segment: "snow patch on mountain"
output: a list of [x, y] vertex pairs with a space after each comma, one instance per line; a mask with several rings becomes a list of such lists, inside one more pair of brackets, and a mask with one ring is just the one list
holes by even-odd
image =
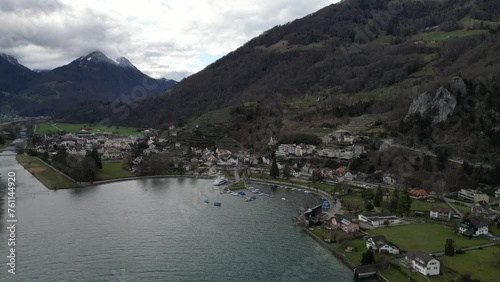
[[124, 57], [115, 58], [109, 57], [102, 53], [103, 52], [95, 51], [86, 56], [78, 58], [79, 61], [91, 61], [95, 63], [109, 63], [117, 66], [131, 68], [136, 69], [136, 67], [129, 61]]

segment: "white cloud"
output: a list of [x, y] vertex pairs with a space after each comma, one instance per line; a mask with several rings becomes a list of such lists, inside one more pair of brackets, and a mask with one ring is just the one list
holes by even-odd
[[75, 1], [65, 0], [3, 0], [0, 4], [0, 51], [16, 56], [20, 63], [35, 69], [50, 69], [67, 63], [94, 50], [99, 50], [111, 56], [125, 56], [140, 69], [151, 76], [179, 79], [189, 74], [200, 70], [213, 60], [235, 49], [256, 36], [278, 24], [282, 24], [304, 16], [332, 3], [332, 1], [282, 0], [269, 1], [265, 0], [200, 0], [196, 1], [168, 0], [144, 0], [140, 1], [98, 0]]

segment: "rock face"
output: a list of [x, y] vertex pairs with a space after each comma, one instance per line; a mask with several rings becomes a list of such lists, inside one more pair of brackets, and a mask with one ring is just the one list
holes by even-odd
[[434, 95], [430, 92], [425, 92], [415, 98], [410, 106], [407, 114], [404, 120], [407, 121], [412, 116], [418, 113], [422, 116], [430, 114], [434, 124], [441, 122], [446, 121], [449, 116], [451, 116], [457, 104], [457, 95], [463, 96], [466, 95], [466, 86], [464, 82], [461, 78], [454, 78], [452, 82], [449, 90], [444, 87], [440, 87]]

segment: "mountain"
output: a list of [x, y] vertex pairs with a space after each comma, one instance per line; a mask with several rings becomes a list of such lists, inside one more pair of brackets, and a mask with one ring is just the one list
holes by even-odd
[[[198, 123], [206, 119], [206, 112], [224, 114], [224, 131], [246, 146], [265, 150], [270, 136], [280, 136], [289, 132], [338, 127], [355, 117], [368, 114], [381, 115], [377, 123], [397, 124], [404, 118], [413, 99], [425, 91], [435, 92], [440, 86], [446, 86], [456, 76], [461, 76], [470, 87], [475, 87], [480, 76], [493, 83], [500, 74], [500, 31], [500, 7], [495, 0], [407, 0], [344, 0], [289, 23], [272, 28], [199, 72], [181, 81], [165, 95], [147, 99], [139, 104], [126, 119], [117, 122], [131, 125], [161, 127], [174, 123]], [[491, 95], [485, 103], [488, 110], [499, 112], [497, 95]]]
[[[361, 114], [369, 107], [378, 111], [401, 110], [410, 104], [409, 98], [436, 87], [460, 73], [465, 77], [476, 77], [478, 72], [487, 72], [498, 67], [497, 49], [500, 6], [493, 0], [411, 0], [407, 1], [391, 0], [347, 0], [326, 7], [301, 19], [272, 28], [199, 72], [185, 79], [174, 87], [168, 94], [143, 101], [126, 122], [128, 124], [157, 127], [181, 120], [188, 121], [206, 112], [240, 105], [245, 102], [260, 103], [260, 107], [269, 107], [274, 114], [283, 117], [287, 107], [314, 103], [304, 102], [309, 97], [322, 102], [314, 104], [314, 114], [335, 114], [353, 108], [351, 114]], [[295, 113], [303, 115], [297, 119], [305, 119], [311, 109], [307, 108]], [[267, 131], [265, 140], [271, 134], [280, 133]]]
[[11, 92], [21, 90], [23, 85], [24, 85], [37, 76], [37, 73], [20, 64], [15, 58], [9, 55], [5, 54], [0, 54], [0, 91], [7, 91]]
[[30, 78], [19, 91], [15, 91], [9, 103], [20, 113], [26, 115], [54, 115], [75, 104], [84, 101], [118, 101], [134, 96], [141, 97], [154, 95], [162, 93], [174, 85], [176, 81], [164, 79], [154, 79], [144, 74], [124, 57], [113, 59], [98, 51], [79, 58], [64, 66], [59, 67], [50, 71], [40, 72]]

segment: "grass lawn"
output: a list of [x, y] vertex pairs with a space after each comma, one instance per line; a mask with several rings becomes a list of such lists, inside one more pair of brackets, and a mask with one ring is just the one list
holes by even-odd
[[467, 213], [471, 211], [471, 208], [466, 206], [455, 203], [451, 203], [452, 205], [453, 206], [459, 210], [463, 213]]
[[228, 187], [230, 191], [231, 190], [237, 190], [244, 189], [245, 187], [244, 182], [245, 181], [241, 180], [238, 182], [234, 183]]
[[451, 208], [444, 202], [439, 202], [437, 201], [433, 203], [425, 201], [419, 200], [412, 200], [411, 210], [427, 211], [431, 211], [430, 210], [432, 206], [436, 206], [448, 208], [451, 210]]
[[321, 190], [326, 191], [328, 192], [333, 191], [336, 189], [336, 185], [326, 184], [328, 183], [317, 182], [313, 182], [315, 183], [312, 183], [311, 187]]
[[75, 133], [79, 132], [81, 128], [88, 127], [92, 128], [92, 133], [98, 133], [111, 132], [115, 134], [127, 136], [128, 135], [134, 135], [138, 134], [140, 130], [137, 128], [116, 126], [108, 127], [104, 125], [100, 124], [80, 124], [58, 123], [48, 123], [38, 123], [35, 134], [47, 134], [54, 133], [60, 130], [63, 130], [70, 133]]
[[72, 188], [77, 187], [75, 183], [59, 172], [46, 165], [37, 158], [25, 155], [17, 155], [16, 160], [22, 165], [29, 171], [41, 182], [49, 189], [61, 189]]
[[493, 224], [489, 226], [489, 230], [492, 234], [493, 233], [500, 235], [500, 229], [499, 227], [498, 229], [496, 224]]
[[346, 247], [344, 247], [345, 243], [343, 244], [332, 244], [332, 246], [340, 252], [344, 254], [352, 262], [357, 265], [357, 264], [361, 264], [362, 256], [365, 251], [366, 253], [366, 244], [364, 240], [362, 239], [357, 239], [353, 240], [349, 240], [347, 243], [347, 246], [350, 246], [355, 250], [351, 252], [346, 252]]
[[435, 42], [444, 41], [451, 38], [458, 38], [468, 36], [485, 33], [489, 31], [485, 30], [472, 30], [460, 29], [462, 30], [457, 30], [449, 32], [437, 31], [420, 33], [414, 36], [413, 39], [416, 40], [422, 40], [426, 42], [426, 43], [430, 43]]
[[352, 194], [341, 196], [342, 208], [346, 207], [345, 208], [349, 207], [355, 210], [359, 209], [363, 210], [365, 209], [365, 205], [364, 200], [361, 195], [360, 193], [356, 193]]
[[104, 180], [122, 178], [134, 176], [132, 173], [121, 168], [121, 161], [107, 161], [102, 163], [104, 167], [100, 170], [99, 175], [99, 179]]
[[481, 238], [473, 239], [469, 239], [460, 234], [454, 233], [452, 228], [438, 224], [410, 224], [408, 225], [404, 225], [379, 228], [369, 231], [370, 234], [377, 235], [385, 235], [387, 239], [397, 245], [402, 249], [407, 251], [412, 250], [420, 250], [430, 252], [444, 251], [444, 246], [447, 238], [453, 239], [455, 248], [459, 248], [478, 245], [491, 242], [487, 239]]
[[312, 134], [320, 136], [322, 136], [326, 135], [335, 131], [335, 129], [329, 128], [313, 128], [308, 127], [300, 129], [299, 128], [298, 132], [306, 134]]
[[451, 257], [447, 256], [440, 257], [440, 260], [443, 261], [444, 265], [460, 273], [470, 273], [473, 279], [478, 279], [483, 282], [494, 281], [499, 281], [500, 273], [500, 247], [496, 246], [497, 247], [490, 247], [479, 250], [468, 251], [463, 254], [455, 255]]
[[232, 111], [228, 108], [225, 108], [220, 110], [208, 112], [196, 118], [189, 122], [189, 124], [193, 127], [197, 125], [201, 126], [201, 127], [205, 125], [220, 125], [224, 127], [226, 127], [230, 125], [231, 117], [230, 111]]

